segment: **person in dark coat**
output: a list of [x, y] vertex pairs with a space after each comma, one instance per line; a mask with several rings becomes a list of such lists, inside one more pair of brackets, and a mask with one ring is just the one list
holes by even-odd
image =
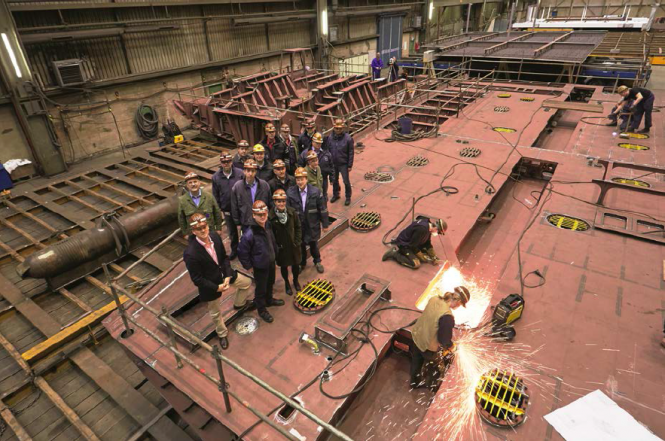
[[402, 231], [392, 243], [398, 247], [393, 247], [385, 253], [382, 259], [384, 261], [391, 259], [396, 261], [402, 265], [412, 269], [416, 269], [420, 267], [421, 262], [428, 262], [434, 265], [440, 262], [434, 251], [431, 241], [431, 235], [444, 234], [447, 229], [446, 223], [440, 219], [431, 219], [424, 216], [418, 216], [414, 222]]
[[383, 62], [380, 57], [380, 53], [376, 51], [376, 55], [375, 57], [371, 62], [372, 76], [372, 80], [375, 80], [381, 77], [381, 69], [384, 67]]
[[301, 271], [306, 267], [307, 258], [306, 247], [309, 246], [311, 255], [315, 264], [316, 269], [320, 273], [324, 273], [324, 268], [322, 264], [318, 244], [322, 232], [327, 233], [329, 226], [329, 216], [323, 196], [319, 190], [313, 186], [307, 183], [307, 171], [301, 167], [296, 169], [295, 176], [297, 186], [289, 188], [287, 192], [287, 204], [296, 210], [300, 218], [302, 229], [301, 256]]
[[196, 212], [189, 219], [191, 229], [193, 234], [189, 236], [189, 241], [183, 256], [184, 261], [192, 281], [198, 287], [200, 301], [206, 303], [209, 314], [215, 326], [222, 350], [229, 347], [228, 332], [221, 313], [220, 302], [221, 295], [231, 287], [235, 287], [234, 309], [246, 308], [251, 280], [245, 276], [232, 269], [220, 236], [214, 232], [210, 231], [205, 215]]
[[312, 152], [316, 153], [318, 160], [318, 165], [320, 169], [321, 177], [321, 190], [326, 201], [328, 200], [327, 195], [329, 184], [333, 179], [334, 169], [334, 164], [331, 152], [323, 148], [322, 149], [323, 142], [323, 138], [320, 133], [316, 133], [312, 138], [312, 149], [305, 151], [303, 151], [301, 155], [301, 166], [306, 168], [309, 164], [308, 156]]
[[265, 150], [264, 146], [260, 144], [256, 144], [253, 148], [253, 155], [258, 167], [257, 176], [260, 179], [267, 182], [273, 178], [273, 168], [271, 163], [266, 157]]
[[236, 182], [241, 181], [244, 177], [243, 169], [233, 167], [233, 157], [227, 153], [221, 153], [220, 158], [221, 167], [212, 177], [212, 183], [213, 195], [223, 214], [228, 234], [231, 241], [231, 253], [229, 257], [232, 261], [236, 258], [239, 239], [238, 232], [238, 225], [234, 222], [231, 214], [232, 208], [232, 189]]
[[273, 316], [268, 312], [267, 307], [285, 305], [283, 300], [273, 298], [273, 288], [275, 280], [275, 269], [278, 247], [271, 225], [268, 219], [268, 206], [262, 201], [257, 201], [252, 205], [253, 223], [244, 233], [239, 244], [238, 253], [239, 260], [245, 269], [253, 271], [256, 286], [254, 302], [260, 317], [268, 323], [273, 323]]
[[[304, 130], [298, 139], [298, 148], [301, 156], [307, 150], [311, 149], [312, 145], [312, 138], [316, 132], [315, 121], [312, 119], [307, 119], [304, 124]], [[302, 163], [299, 158], [299, 163], [302, 164]]]
[[249, 144], [245, 139], [238, 141], [237, 147], [238, 151], [233, 158], [233, 166], [242, 170], [243, 170], [245, 161], [253, 157], [249, 153]]
[[352, 137], [344, 131], [345, 125], [343, 120], [338, 118], [334, 121], [333, 134], [326, 137], [323, 148], [329, 151], [333, 161], [334, 167], [334, 175], [331, 179], [333, 188], [333, 195], [330, 202], [333, 203], [340, 199], [340, 191], [339, 176], [341, 174], [344, 185], [345, 199], [345, 206], [350, 205], [352, 193], [352, 187], [350, 181], [350, 173], [352, 169], [354, 161], [354, 141]]
[[291, 187], [296, 185], [295, 178], [287, 174], [287, 169], [286, 165], [283, 161], [278, 159], [273, 163], [273, 167], [274, 177], [269, 181], [269, 185], [271, 190], [271, 194], [275, 195], [274, 194], [276, 190], [280, 189], [286, 191]]
[[236, 183], [232, 189], [232, 215], [234, 223], [241, 226], [243, 232], [253, 223], [252, 212], [252, 204], [258, 200], [262, 201], [269, 206], [272, 204], [271, 199], [270, 188], [267, 182], [255, 177], [258, 168], [256, 163], [252, 158], [244, 164], [244, 178]]
[[279, 141], [275, 146], [275, 160], [281, 160], [285, 163], [287, 172], [292, 175], [297, 167], [298, 158], [300, 153], [298, 145], [297, 139], [290, 134], [290, 128], [288, 124], [282, 124], [280, 131], [280, 135], [278, 137]]
[[265, 149], [265, 157], [268, 162], [271, 163], [275, 160], [275, 146], [279, 141], [277, 136], [275, 127], [273, 123], [268, 123], [265, 127], [265, 137], [259, 142]]
[[287, 295], [292, 295], [292, 291], [288, 276], [288, 271], [289, 265], [292, 269], [294, 287], [297, 293], [302, 290], [298, 280], [299, 272], [299, 265], [301, 261], [301, 254], [302, 232], [300, 219], [294, 208], [287, 207], [287, 196], [284, 190], [278, 189], [273, 195], [274, 208], [270, 210], [269, 216], [269, 220], [273, 229], [278, 246], [278, 250], [276, 262], [280, 269], [282, 277], [285, 283], [285, 290]]

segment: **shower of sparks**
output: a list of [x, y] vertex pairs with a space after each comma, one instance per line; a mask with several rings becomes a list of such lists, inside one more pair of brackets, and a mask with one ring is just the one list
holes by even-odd
[[457, 327], [463, 329], [456, 331], [455, 339], [457, 348], [453, 364], [448, 371], [431, 407], [440, 410], [431, 414], [439, 415], [435, 421], [428, 421], [422, 429], [429, 425], [438, 433], [437, 440], [478, 439], [487, 440], [486, 435], [480, 419], [476, 405], [476, 390], [482, 375], [496, 369], [520, 376], [528, 387], [538, 386], [539, 392], [547, 394], [546, 390], [552, 390], [551, 385], [544, 384], [538, 373], [543, 368], [530, 360], [539, 349], [533, 350], [528, 345], [495, 341], [490, 335], [490, 304], [492, 296], [486, 282], [463, 276], [457, 268], [444, 266], [418, 301], [417, 306], [423, 310], [431, 296], [453, 291], [456, 286], [465, 285], [471, 293], [471, 299], [465, 307], [459, 307], [453, 311]]

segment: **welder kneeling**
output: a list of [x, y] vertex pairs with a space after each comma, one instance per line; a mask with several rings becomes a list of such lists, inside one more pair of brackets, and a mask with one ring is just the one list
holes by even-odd
[[427, 262], [435, 265], [439, 263], [439, 259], [436, 255], [431, 242], [431, 236], [439, 234], [444, 234], [447, 229], [447, 224], [442, 219], [433, 219], [423, 216], [418, 216], [414, 222], [402, 231], [392, 243], [394, 246], [384, 254], [382, 260], [385, 261], [391, 259], [396, 261], [402, 265], [416, 270], [422, 262]]
[[470, 291], [465, 286], [458, 286], [453, 291], [431, 297], [421, 316], [417, 320], [412, 329], [412, 336], [414, 344], [412, 348], [411, 375], [410, 383], [412, 388], [427, 387], [435, 390], [442, 379], [442, 373], [445, 364], [451, 362], [455, 349], [455, 345], [452, 339], [455, 322], [452, 310], [460, 306], [465, 306], [470, 299]]

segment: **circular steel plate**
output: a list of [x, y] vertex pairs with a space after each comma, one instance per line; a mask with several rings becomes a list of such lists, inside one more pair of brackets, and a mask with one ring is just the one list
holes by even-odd
[[492, 131], [503, 133], [512, 133], [516, 132], [516, 130], [512, 128], [500, 127], [496, 127], [492, 129], [494, 130]]
[[379, 226], [381, 222], [381, 217], [379, 213], [375, 212], [358, 212], [350, 221], [350, 227], [355, 230], [361, 232], [367, 232], [373, 230]]
[[496, 368], [483, 374], [479, 380], [475, 390], [475, 396], [476, 407], [482, 419], [489, 424], [498, 427], [515, 427], [523, 423], [526, 419], [526, 414], [529, 404], [529, 391], [522, 378], [511, 372], [503, 371]]
[[643, 151], [650, 150], [650, 147], [642, 145], [630, 143], [619, 143], [618, 146], [622, 148], [633, 150]]
[[560, 214], [549, 214], [546, 219], [551, 225], [561, 229], [565, 229], [573, 231], [586, 231], [590, 229], [590, 224], [587, 222], [581, 219]]
[[429, 160], [425, 157], [420, 155], [416, 155], [408, 160], [406, 164], [411, 167], [422, 167], [428, 164]]
[[507, 106], [495, 106], [494, 109], [495, 112], [502, 113], [506, 113], [510, 111], [510, 108]]
[[240, 335], [247, 335], [251, 334], [255, 332], [259, 325], [258, 320], [254, 317], [250, 316], [246, 316], [239, 319], [236, 324], [235, 327], [236, 332]]
[[390, 173], [374, 171], [370, 171], [364, 175], [364, 179], [369, 181], [382, 183], [386, 183], [390, 182], [394, 180], [394, 176]]
[[295, 295], [293, 300], [295, 308], [305, 314], [313, 314], [323, 310], [326, 306], [332, 302], [335, 294], [335, 289], [333, 284], [329, 281], [322, 279], [315, 279], [304, 286], [302, 290]]
[[536, 99], [532, 97], [523, 97], [519, 99], [521, 100], [519, 101], [528, 102], [532, 102]]
[[480, 155], [481, 151], [479, 148], [469, 147], [465, 147], [459, 152], [460, 156], [467, 158], [474, 158]]
[[611, 179], [613, 180], [611, 181], [618, 183], [635, 186], [637, 187], [650, 188], [650, 184], [644, 181], [635, 179], [625, 178], [616, 177]]
[[502, 93], [497, 95], [498, 98], [510, 98], [511, 96], [511, 94], [509, 93]]

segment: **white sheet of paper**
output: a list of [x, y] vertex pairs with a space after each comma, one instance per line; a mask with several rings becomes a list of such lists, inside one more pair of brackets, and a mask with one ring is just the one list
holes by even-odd
[[634, 418], [600, 390], [596, 390], [564, 407], [558, 409], [545, 416], [546, 421], [552, 425], [562, 437], [568, 441], [587, 441], [592, 440], [615, 441], [656, 441], [661, 440], [642, 425]]

